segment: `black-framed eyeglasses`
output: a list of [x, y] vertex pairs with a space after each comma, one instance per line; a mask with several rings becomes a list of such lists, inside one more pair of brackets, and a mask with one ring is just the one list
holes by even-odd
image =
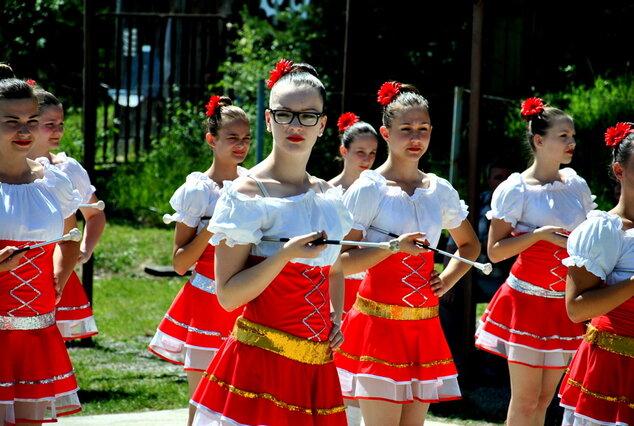
[[318, 123], [319, 119], [323, 114], [322, 113], [306, 112], [300, 112], [285, 110], [275, 110], [268, 108], [268, 110], [271, 114], [273, 116], [273, 120], [278, 124], [289, 124], [297, 117], [300, 124], [304, 126], [310, 127], [314, 126]]

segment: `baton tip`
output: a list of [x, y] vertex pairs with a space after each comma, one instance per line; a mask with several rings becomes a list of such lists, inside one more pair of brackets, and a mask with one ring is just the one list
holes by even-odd
[[481, 269], [482, 271], [485, 275], [489, 275], [492, 271], [492, 264], [490, 263], [485, 263], [487, 264], [483, 264]]

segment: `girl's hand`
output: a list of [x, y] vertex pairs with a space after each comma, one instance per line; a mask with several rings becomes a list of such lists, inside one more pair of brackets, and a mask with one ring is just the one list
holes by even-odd
[[322, 251], [326, 249], [326, 245], [324, 244], [319, 245], [310, 243], [318, 239], [328, 239], [324, 230], [320, 232], [315, 232], [306, 235], [294, 237], [284, 244], [282, 251], [284, 255], [289, 261], [294, 258], [316, 258]]
[[339, 347], [344, 341], [344, 337], [342, 333], [340, 328], [340, 324], [332, 321], [332, 327], [328, 337], [330, 344], [331, 349], [335, 349]]
[[451, 286], [444, 282], [440, 275], [439, 275], [437, 271], [433, 270], [430, 275], [430, 287], [434, 295], [438, 297], [442, 296], [450, 290], [452, 286]]
[[84, 250], [80, 249], [80, 252], [78, 258], [78, 263], [81, 264], [85, 264], [91, 258], [92, 254], [92, 252], [88, 252]]
[[21, 258], [24, 256], [25, 252], [23, 252], [13, 255], [13, 252], [18, 248], [13, 246], [7, 246], [0, 250], [0, 272], [10, 271], [18, 266]]
[[428, 252], [429, 250], [421, 247], [416, 244], [416, 242], [424, 244], [429, 246], [429, 241], [423, 238], [427, 235], [424, 233], [406, 233], [397, 238], [399, 242], [400, 246], [400, 251], [412, 255], [419, 255], [417, 254]]
[[532, 232], [536, 235], [538, 235], [541, 240], [547, 241], [560, 247], [566, 248], [568, 239], [567, 238], [557, 234], [557, 233], [566, 234], [570, 233], [565, 229], [560, 227], [550, 226], [545, 226], [536, 229]]

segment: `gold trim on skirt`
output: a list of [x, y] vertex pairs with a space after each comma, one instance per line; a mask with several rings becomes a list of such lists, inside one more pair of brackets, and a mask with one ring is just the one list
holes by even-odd
[[598, 329], [592, 325], [588, 324], [586, 333], [584, 337], [584, 340], [606, 351], [628, 357], [634, 358], [634, 337], [623, 336]]
[[394, 320], [405, 320], [409, 321], [416, 320], [431, 319], [439, 316], [439, 306], [421, 307], [410, 307], [383, 303], [364, 298], [358, 295], [353, 307], [360, 312], [372, 316]]
[[434, 367], [440, 365], [447, 365], [453, 363], [453, 358], [444, 359], [432, 361], [424, 363], [416, 362], [398, 363], [394, 363], [378, 358], [365, 355], [361, 356], [354, 355], [344, 351], [340, 349], [336, 349], [336, 352], [345, 357], [361, 362], [371, 362], [386, 365], [391, 367], [398, 368], [420, 367], [425, 368]]
[[236, 321], [231, 336], [241, 343], [251, 346], [255, 346], [260, 348], [280, 355], [292, 360], [307, 364], [320, 365], [332, 362], [332, 352], [329, 342], [315, 342], [286, 333], [279, 330], [261, 325], [250, 321], [240, 316]]
[[219, 379], [213, 375], [206, 373], [204, 373], [205, 378], [217, 384], [221, 387], [230, 392], [243, 397], [251, 399], [265, 399], [271, 402], [277, 406], [291, 411], [300, 412], [304, 414], [311, 415], [315, 414], [320, 415], [327, 415], [345, 412], [345, 406], [342, 405], [331, 408], [307, 408], [283, 402], [278, 399], [274, 396], [268, 393], [261, 393], [242, 390]]
[[579, 388], [581, 392], [591, 396], [595, 398], [608, 401], [614, 403], [619, 403], [626, 404], [629, 408], [634, 409], [634, 403], [624, 396], [614, 396], [601, 394], [590, 390], [583, 387], [582, 383], [575, 381], [568, 377], [567, 383], [572, 386]]

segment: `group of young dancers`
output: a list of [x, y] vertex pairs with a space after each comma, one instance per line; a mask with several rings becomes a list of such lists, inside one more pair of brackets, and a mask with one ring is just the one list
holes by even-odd
[[[77, 382], [64, 341], [92, 336], [98, 332], [88, 298], [74, 270], [75, 265], [88, 261], [104, 229], [106, 220], [103, 210], [94, 207], [99, 201], [86, 171], [77, 161], [61, 152], [54, 154], [63, 135], [64, 112], [62, 104], [54, 95], [38, 86], [34, 81], [16, 79], [10, 66], [0, 64], [0, 257], [0, 347], [4, 348], [0, 364], [0, 420], [5, 425], [31, 425], [54, 420], [58, 417], [80, 411]], [[35, 245], [58, 240], [77, 226], [76, 211], [81, 211], [85, 221], [83, 236], [77, 241], [62, 241], [56, 244]]]
[[[439, 299], [469, 270], [470, 264], [453, 257], [441, 272], [435, 271], [433, 253], [443, 229], [449, 230], [461, 260], [476, 260], [481, 246], [467, 219], [468, 208], [448, 181], [417, 167], [428, 148], [432, 129], [428, 102], [413, 86], [390, 81], [377, 92], [383, 115], [379, 132], [350, 112], [339, 118], [344, 172], [329, 182], [310, 175], [305, 169], [312, 149], [324, 132], [326, 90], [313, 66], [281, 59], [270, 74], [266, 128], [274, 136], [271, 155], [249, 170], [240, 167], [250, 148], [249, 117], [226, 97], [212, 96], [206, 107], [206, 141], [214, 153], [209, 170], [191, 173], [169, 202], [176, 212], [167, 219], [176, 222], [173, 252], [174, 268], [181, 275], [194, 265], [194, 271], [161, 321], [148, 349], [159, 356], [185, 367], [191, 392], [189, 425], [345, 425], [346, 405], [359, 404], [365, 425], [423, 425], [430, 403], [460, 398], [457, 372], [439, 321]], [[492, 221], [486, 251], [493, 262], [519, 255], [508, 278], [491, 301], [476, 332], [476, 346], [508, 359], [512, 394], [507, 417], [508, 425], [541, 425], [558, 386], [566, 425], [634, 425], [634, 237], [634, 140], [634, 124], [620, 123], [606, 132], [606, 140], [614, 153], [612, 169], [622, 188], [617, 206], [609, 212], [598, 212], [586, 182], [568, 167], [575, 149], [573, 118], [531, 97], [521, 107], [534, 160], [525, 172], [513, 174], [495, 190], [488, 216]], [[42, 118], [31, 87], [19, 79], [0, 80], [0, 189], [4, 195], [28, 190], [38, 195], [12, 195], [10, 209], [5, 201], [1, 215], [16, 224], [4, 230], [0, 260], [2, 303], [0, 343], [16, 345], [15, 358], [0, 365], [0, 414], [5, 420], [37, 423], [77, 411], [76, 384], [59, 332], [50, 318], [55, 307], [52, 270], [64, 270], [62, 263], [53, 265], [51, 252], [43, 261], [11, 254], [24, 242], [41, 241], [60, 235], [79, 203], [70, 181], [46, 160], [27, 160], [34, 129]], [[19, 294], [28, 287], [38, 290], [45, 305], [36, 309]], [[380, 134], [387, 146], [387, 161], [372, 171]], [[31, 335], [38, 335], [39, 348], [46, 348], [46, 356], [26, 349]], [[36, 268], [47, 276], [31, 280], [16, 271]], [[394, 240], [399, 244], [396, 254], [376, 244]], [[34, 362], [40, 375], [36, 385], [32, 375]]]

